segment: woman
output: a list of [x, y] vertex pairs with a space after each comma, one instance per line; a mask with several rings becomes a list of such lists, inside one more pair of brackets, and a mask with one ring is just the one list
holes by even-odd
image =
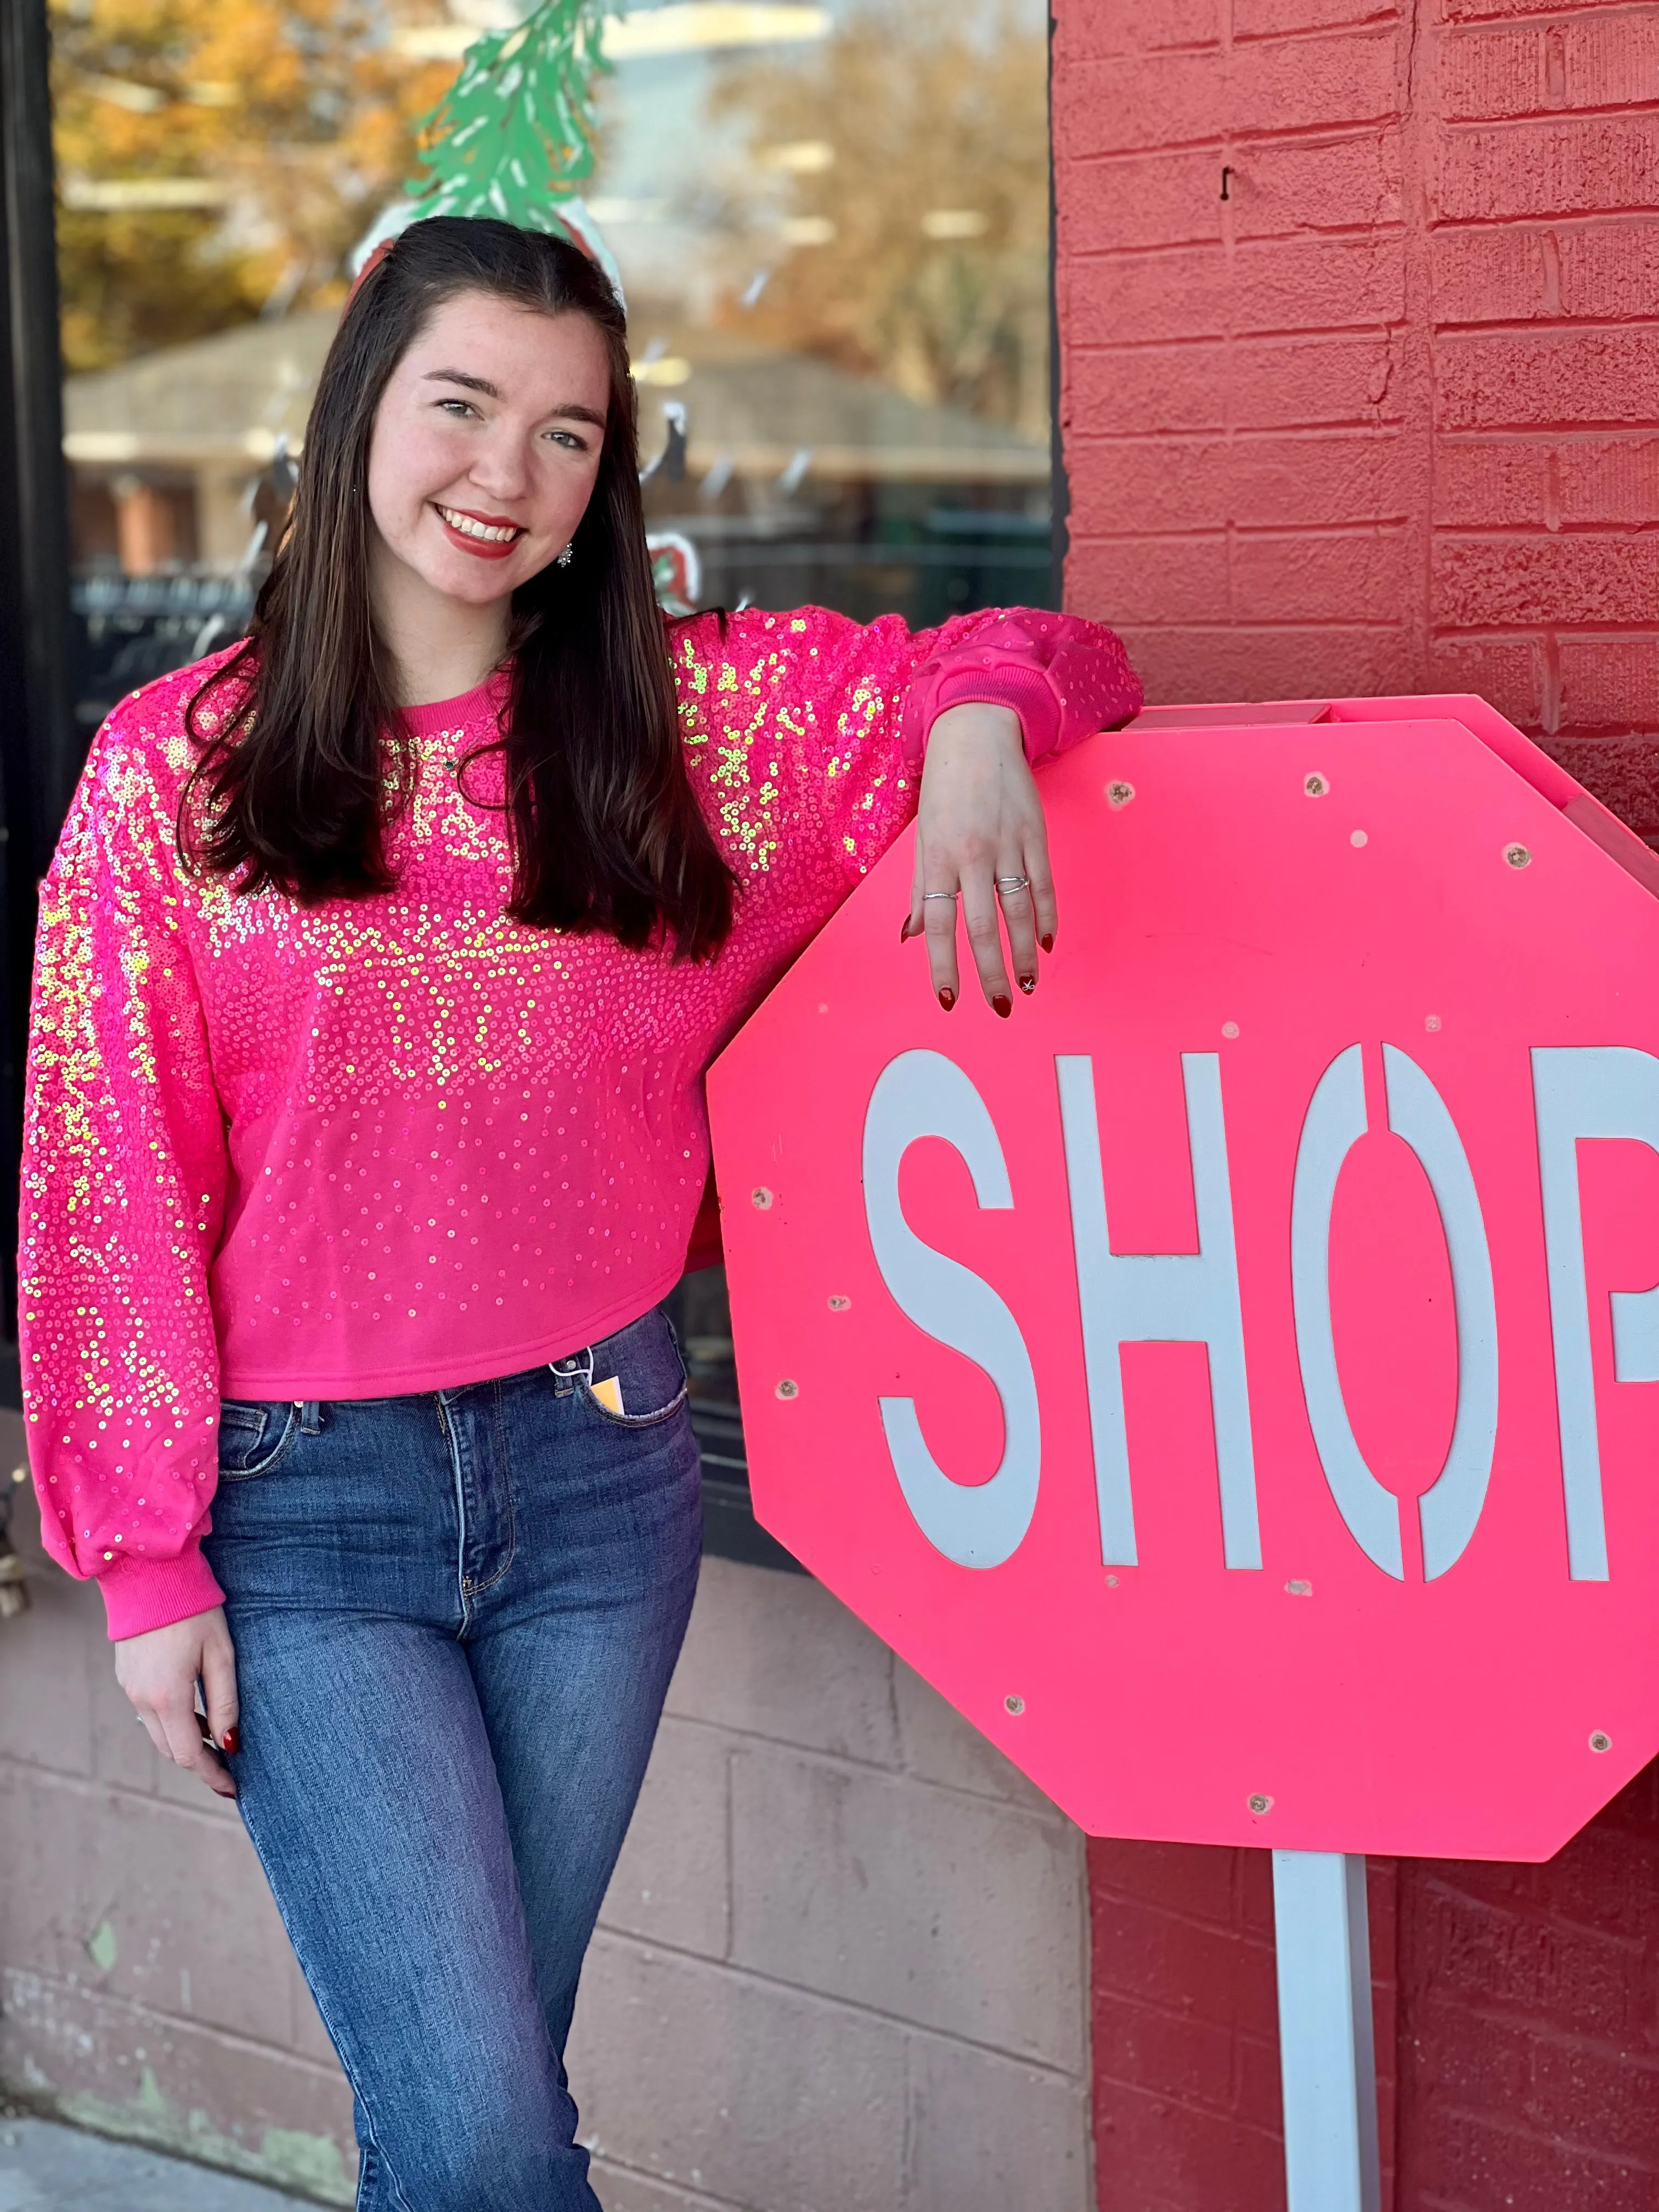
[[641, 1778], [697, 1577], [700, 1477], [678, 1349], [657, 1303], [679, 1276], [708, 1163], [701, 1077], [710, 1057], [912, 813], [925, 738], [917, 883], [904, 933], [924, 929], [939, 1006], [954, 1004], [958, 891], [981, 989], [1010, 1012], [997, 899], [1018, 984], [1029, 993], [1055, 926], [1031, 757], [1133, 712], [1139, 690], [1110, 634], [1057, 616], [975, 616], [915, 638], [895, 618], [863, 629], [817, 610], [662, 623], [650, 591], [623, 315], [603, 276], [568, 245], [491, 222], [432, 219], [407, 231], [351, 299], [319, 386], [292, 519], [246, 643], [125, 701], [96, 740], [43, 894], [26, 1164], [22, 1307], [27, 1419], [46, 1540], [66, 1568], [100, 1583], [120, 1680], [158, 1750], [240, 1806], [357, 2099], [361, 2207], [411, 2212], [592, 2212], [561, 2057], [581, 1960]]

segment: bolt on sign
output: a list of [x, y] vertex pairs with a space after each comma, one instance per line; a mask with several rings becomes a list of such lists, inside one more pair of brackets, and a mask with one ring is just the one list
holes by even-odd
[[924, 948], [896, 941], [911, 880], [908, 839], [887, 855], [715, 1065], [709, 1086], [755, 1508], [763, 1522], [1088, 1831], [1319, 1852], [1545, 1857], [1659, 1752], [1659, 860], [1480, 700], [1438, 697], [1154, 712], [1071, 753], [1042, 775], [1062, 924], [1036, 997], [999, 1022], [971, 992], [946, 1016], [927, 991]]

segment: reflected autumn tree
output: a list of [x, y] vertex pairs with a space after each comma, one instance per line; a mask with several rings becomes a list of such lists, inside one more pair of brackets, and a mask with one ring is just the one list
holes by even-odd
[[54, 134], [60, 201], [58, 230], [64, 353], [70, 369], [91, 369], [243, 322], [268, 307], [333, 305], [344, 296], [342, 257], [415, 163], [413, 128], [453, 76], [453, 64], [415, 63], [397, 52], [383, 11], [362, 0], [52, 0]]
[[770, 274], [751, 307], [731, 306], [757, 336], [882, 377], [915, 400], [954, 404], [1045, 441], [1048, 434], [1048, 149], [1046, 30], [1028, 9], [1005, 4], [978, 12], [951, 0], [903, 0], [860, 8], [804, 58], [728, 64], [710, 94], [715, 118], [739, 128], [748, 145], [745, 167], [726, 185], [725, 220]]

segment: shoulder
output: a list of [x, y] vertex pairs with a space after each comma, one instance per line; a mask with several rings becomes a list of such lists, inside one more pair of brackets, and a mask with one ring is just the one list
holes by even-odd
[[173, 842], [181, 798], [201, 754], [203, 740], [231, 718], [246, 691], [240, 671], [203, 701], [194, 717], [197, 734], [191, 731], [191, 704], [233, 661], [240, 647], [234, 646], [151, 681], [118, 702], [94, 738], [62, 835], [58, 854], [59, 863], [113, 840]]
[[902, 660], [912, 646], [911, 633], [901, 617], [888, 616], [866, 625], [826, 608], [811, 605], [780, 612], [754, 609], [702, 614], [672, 624], [667, 641], [682, 702], [747, 685], [758, 689], [790, 680], [828, 684], [847, 675], [850, 665]]
[[[210, 737], [232, 717], [246, 693], [243, 673], [226, 674], [241, 649], [240, 643], [166, 674], [131, 693], [113, 708], [94, 741], [88, 757], [88, 771], [99, 767], [111, 774], [148, 772], [164, 781], [185, 781], [199, 755], [201, 738]], [[196, 736], [191, 727], [191, 705], [206, 690], [195, 717]]]

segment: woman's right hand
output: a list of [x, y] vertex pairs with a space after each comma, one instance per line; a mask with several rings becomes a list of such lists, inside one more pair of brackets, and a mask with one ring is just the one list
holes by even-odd
[[[193, 1770], [215, 1794], [234, 1798], [236, 1784], [213, 1746], [232, 1754], [237, 1748], [238, 1705], [234, 1647], [222, 1607], [115, 1643], [116, 1677], [159, 1752], [179, 1767]], [[213, 1747], [204, 1741], [194, 1697], [198, 1680], [203, 1684]]]

